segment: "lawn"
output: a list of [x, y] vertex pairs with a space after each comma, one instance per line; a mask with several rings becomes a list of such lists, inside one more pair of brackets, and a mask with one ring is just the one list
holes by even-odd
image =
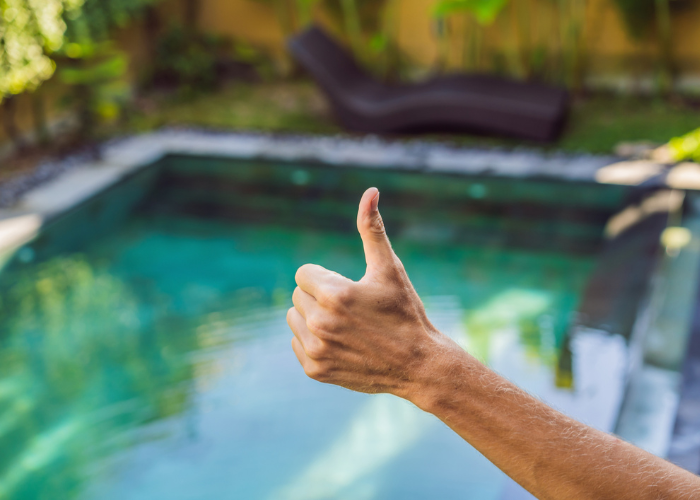
[[[277, 83], [235, 83], [217, 91], [186, 100], [162, 96], [145, 98], [128, 122], [127, 131], [146, 131], [165, 126], [189, 126], [215, 129], [314, 134], [334, 134], [343, 132], [333, 121], [323, 97], [309, 81], [296, 81]], [[568, 124], [559, 142], [545, 147], [568, 151], [598, 153], [610, 153], [616, 144], [623, 141], [649, 141], [661, 144], [673, 137], [682, 134], [700, 126], [700, 106], [657, 98], [646, 98], [599, 94], [574, 100]], [[431, 135], [424, 138], [447, 140], [466, 145], [478, 145], [516, 147], [522, 145], [542, 146], [520, 141], [464, 135]]]
[[307, 82], [283, 82], [258, 84], [240, 83], [231, 84], [215, 92], [203, 94], [196, 98], [184, 99], [166, 96], [152, 95], [141, 100], [140, 104], [127, 122], [127, 128], [136, 131], [146, 131], [166, 126], [188, 126], [228, 130], [318, 134], [334, 134], [342, 131], [333, 121], [322, 96], [313, 85]]
[[616, 144], [623, 141], [648, 141], [661, 144], [666, 142], [672, 137], [684, 134], [700, 126], [700, 107], [696, 104], [670, 102], [659, 98], [647, 98], [601, 95], [575, 101], [572, 110], [567, 129], [556, 147], [566, 150], [599, 153], [611, 152]]

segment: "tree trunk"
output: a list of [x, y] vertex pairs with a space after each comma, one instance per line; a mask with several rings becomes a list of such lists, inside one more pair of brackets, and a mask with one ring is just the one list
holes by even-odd
[[395, 81], [399, 80], [401, 69], [401, 60], [399, 50], [397, 46], [398, 36], [398, 0], [387, 0], [381, 18], [380, 33], [386, 41], [384, 52], [382, 72], [383, 79], [387, 82]]
[[44, 99], [40, 89], [38, 89], [31, 94], [32, 114], [33, 116], [36, 141], [39, 145], [47, 145], [50, 141], [50, 136], [47, 125], [46, 110]]
[[352, 50], [358, 59], [363, 59], [363, 50], [362, 31], [358, 9], [355, 0], [341, 0], [341, 6], [342, 8], [346, 34], [349, 38]]
[[532, 68], [532, 45], [530, 23], [530, 5], [523, 0], [515, 2], [514, 12], [515, 20], [515, 31], [517, 39], [518, 51], [524, 79], [530, 79], [533, 73]]
[[660, 74], [659, 83], [659, 89], [662, 94], [667, 95], [673, 90], [673, 79], [674, 73], [672, 53], [672, 33], [669, 0], [656, 0], [657, 37], [659, 46]]
[[160, 29], [160, 20], [157, 14], [157, 10], [153, 5], [146, 7], [143, 24], [147, 49], [150, 59], [153, 61], [156, 56], [156, 51], [157, 41]]
[[17, 150], [22, 150], [25, 146], [16, 123], [16, 96], [6, 96], [2, 102], [2, 115], [3, 127], [6, 134]]
[[436, 34], [438, 45], [438, 51], [434, 66], [434, 71], [437, 73], [444, 73], [448, 70], [449, 63], [450, 47], [451, 31], [449, 28], [449, 18], [444, 16], [434, 19], [434, 30]]
[[200, 9], [201, 5], [200, 0], [185, 0], [184, 11], [185, 18], [184, 21], [184, 25], [189, 33], [195, 33], [198, 28], [198, 24]]

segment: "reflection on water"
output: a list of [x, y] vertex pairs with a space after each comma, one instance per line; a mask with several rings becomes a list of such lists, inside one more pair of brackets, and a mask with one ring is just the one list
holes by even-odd
[[550, 294], [540, 290], [506, 289], [479, 307], [467, 312], [465, 319], [465, 348], [483, 362], [489, 363], [491, 349], [500, 337], [493, 332], [514, 329], [520, 333], [520, 343], [528, 348], [528, 352], [540, 363], [552, 363], [556, 361], [558, 347], [548, 311], [552, 306]]
[[[272, 227], [232, 226], [171, 219], [134, 220], [115, 233], [92, 243], [84, 253], [61, 255], [41, 263], [21, 263], [3, 273], [0, 325], [0, 498], [29, 499], [279, 498], [283, 499], [453, 497], [487, 500], [499, 498], [505, 480], [500, 472], [448, 430], [404, 401], [385, 396], [366, 396], [311, 381], [303, 375], [289, 346], [291, 336], [285, 321], [297, 266], [313, 261], [358, 280], [365, 271], [358, 237]], [[425, 244], [397, 235], [393, 242], [436, 325], [486, 362], [497, 364], [510, 358], [508, 375], [518, 383], [532, 379], [554, 391], [554, 367], [571, 314], [592, 264], [589, 259], [501, 250]]]
[[[381, 467], [417, 441], [427, 426], [435, 422], [428, 416], [417, 411], [405, 401], [386, 395], [381, 395], [370, 399], [353, 416], [344, 432], [314, 459], [302, 473], [293, 479], [289, 485], [273, 493], [270, 498], [296, 500], [312, 500], [334, 498], [374, 498], [376, 493], [375, 485], [365, 483], [362, 479]], [[359, 484], [363, 485], [360, 491], [355, 486]]]
[[[10, 277], [12, 285], [2, 293], [0, 368], [2, 384], [0, 428], [0, 465], [3, 471], [0, 481], [0, 498], [52, 498], [56, 491], [70, 491], [80, 484], [86, 467], [94, 458], [128, 442], [127, 432], [131, 427], [181, 412], [188, 404], [187, 389], [181, 383], [193, 378], [192, 365], [180, 362], [178, 355], [195, 348], [196, 339], [189, 334], [187, 322], [157, 321], [139, 313], [138, 299], [122, 281], [105, 270], [94, 269], [84, 257], [72, 256], [59, 258]], [[38, 470], [44, 480], [36, 480]]]

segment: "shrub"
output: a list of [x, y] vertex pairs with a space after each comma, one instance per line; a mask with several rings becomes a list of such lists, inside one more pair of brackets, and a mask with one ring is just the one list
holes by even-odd
[[682, 136], [674, 138], [668, 143], [672, 158], [676, 161], [691, 160], [700, 163], [700, 128], [697, 129]]
[[179, 92], [188, 95], [194, 94], [214, 88], [217, 82], [217, 57], [225, 47], [225, 42], [217, 37], [190, 31], [178, 26], [172, 26], [157, 41], [152, 81], [157, 86], [177, 88]]

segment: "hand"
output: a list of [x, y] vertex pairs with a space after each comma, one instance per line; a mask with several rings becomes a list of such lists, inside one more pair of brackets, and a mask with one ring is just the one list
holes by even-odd
[[357, 391], [371, 393], [385, 392], [414, 400], [423, 381], [432, 378], [428, 366], [430, 359], [439, 356], [441, 352], [457, 350], [464, 353], [453, 341], [436, 330], [427, 318], [423, 304], [414, 289], [401, 262], [391, 248], [378, 208], [379, 193], [376, 188], [370, 188], [363, 195], [358, 209], [357, 226], [363, 243], [367, 266], [365, 276], [358, 283], [317, 265], [305, 264], [296, 273], [297, 287], [293, 294], [294, 306], [288, 311], [287, 321], [294, 334], [292, 347], [306, 374], [313, 379], [342, 386]]
[[297, 285], [287, 319], [294, 333], [292, 346], [307, 375], [314, 379], [364, 392], [388, 392], [409, 400], [442, 420], [494, 464], [538, 498], [577, 499], [606, 498], [642, 500], [664, 498], [682, 500], [699, 497], [700, 479], [666, 461], [571, 419], [551, 408], [484, 366], [433, 327], [400, 261], [392, 250], [377, 208], [379, 192], [373, 187], [365, 192], [359, 206], [357, 225], [364, 245], [367, 267], [366, 275], [357, 283], [314, 264], [302, 266], [296, 274]]

